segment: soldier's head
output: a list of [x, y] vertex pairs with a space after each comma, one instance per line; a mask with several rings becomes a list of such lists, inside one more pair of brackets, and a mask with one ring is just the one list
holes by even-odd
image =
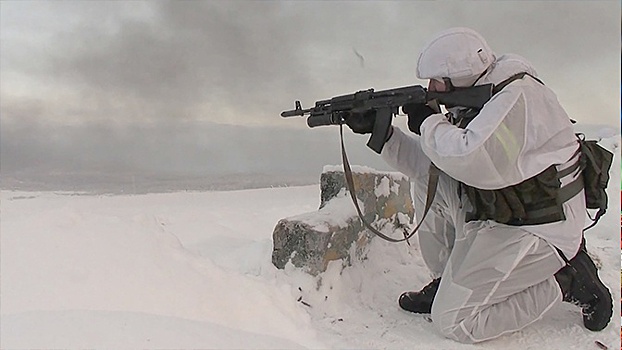
[[470, 28], [456, 27], [439, 32], [424, 46], [417, 61], [416, 76], [421, 79], [430, 79], [429, 88], [438, 91], [447, 91], [454, 87], [466, 87], [474, 85], [477, 80], [496, 60], [496, 56], [482, 36]]

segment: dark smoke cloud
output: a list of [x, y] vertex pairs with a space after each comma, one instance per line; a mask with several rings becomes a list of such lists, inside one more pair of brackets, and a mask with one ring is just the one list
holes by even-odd
[[[278, 114], [299, 99], [306, 108], [316, 100], [372, 87], [379, 89], [421, 83], [414, 78], [415, 61], [421, 45], [434, 33], [449, 26], [469, 26], [481, 32], [497, 53], [513, 52], [528, 57], [574, 118], [582, 122], [618, 125], [620, 60], [619, 51], [620, 2], [404, 2], [174, 1], [164, 2], [4, 2], [0, 5], [1, 111], [1, 168], [3, 175], [33, 169], [40, 171], [116, 171], [195, 174], [245, 172], [317, 172], [322, 163], [339, 163], [335, 130], [307, 130], [303, 118], [284, 120]], [[357, 163], [383, 166], [364, 146], [364, 139], [350, 136]]]

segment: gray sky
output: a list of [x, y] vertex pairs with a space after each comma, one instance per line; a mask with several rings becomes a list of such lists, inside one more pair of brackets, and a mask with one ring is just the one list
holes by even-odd
[[[1, 169], [4, 174], [28, 171], [115, 171], [190, 174], [285, 171], [296, 174], [321, 171], [321, 164], [338, 164], [337, 128], [307, 129], [303, 118], [281, 119], [280, 111], [293, 108], [294, 99], [310, 107], [314, 101], [369, 88], [381, 89], [423, 83], [414, 77], [416, 58], [423, 43], [437, 31], [453, 26], [468, 26], [482, 33], [497, 54], [518, 53], [532, 62], [542, 79], [555, 91], [571, 117], [583, 123], [612, 125], [618, 129], [620, 120], [620, 1], [551, 2], [521, 1], [487, 2], [257, 1], [122, 2], [118, 1], [1, 1], [0, 44]], [[364, 148], [365, 138], [349, 136], [355, 163], [382, 167], [378, 157]]]

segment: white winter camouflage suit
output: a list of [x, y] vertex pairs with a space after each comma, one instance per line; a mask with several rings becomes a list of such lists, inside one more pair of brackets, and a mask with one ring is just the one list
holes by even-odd
[[[396, 128], [383, 149], [382, 156], [388, 164], [409, 176], [414, 183], [416, 216], [421, 217], [423, 213], [430, 160], [442, 170], [434, 203], [418, 234], [422, 256], [434, 277], [442, 277], [431, 311], [433, 323], [443, 335], [464, 343], [480, 342], [520, 329], [540, 319], [545, 312], [563, 299], [554, 275], [564, 264], [555, 247], [559, 248], [569, 260], [577, 253], [581, 240], [586, 210], [583, 190], [562, 205], [567, 220], [548, 224], [528, 226], [511, 226], [488, 220], [465, 223], [465, 214], [472, 210], [465, 193], [459, 194], [460, 182], [482, 189], [496, 189], [514, 185], [534, 176], [555, 163], [559, 171], [577, 162], [575, 152], [578, 146], [571, 122], [552, 91], [528, 75], [508, 85], [485, 105], [477, 117], [464, 130], [452, 125], [444, 114], [435, 114], [427, 118], [421, 126], [421, 135], [407, 134]], [[465, 61], [447, 59], [438, 72], [425, 72], [425, 55], [442, 55], [444, 49], [451, 50], [453, 57], [472, 55], [473, 48], [463, 44], [461, 35], [474, 36], [485, 45], [484, 52], [489, 55], [474, 63], [486, 66], [487, 71], [475, 84], [498, 83], [517, 73], [524, 72], [536, 76], [536, 72], [524, 58], [514, 55], [495, 57], [479, 34], [465, 28], [453, 28], [440, 34], [441, 48], [434, 39], [421, 53], [418, 68], [418, 78], [452, 76], [452, 64], [459, 66], [453, 72], [465, 70]], [[451, 82], [465, 81], [470, 86], [484, 69], [477, 71], [476, 66], [472, 72], [455, 77]], [[561, 179], [562, 187], [572, 181], [575, 174]], [[452, 40], [461, 42], [450, 46]]]

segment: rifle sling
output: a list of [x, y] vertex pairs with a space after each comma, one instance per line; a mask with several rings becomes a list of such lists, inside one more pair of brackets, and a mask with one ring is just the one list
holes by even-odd
[[440, 171], [432, 162], [429, 171], [429, 178], [426, 202], [424, 212], [416, 227], [410, 233], [405, 229], [403, 233], [404, 238], [398, 239], [387, 236], [373, 227], [366, 221], [360, 208], [357, 200], [352, 172], [347, 156], [343, 136], [343, 124], [340, 124], [340, 135], [342, 159], [347, 188], [359, 217], [365, 227], [379, 237], [390, 242], [396, 242], [394, 243], [405, 241], [410, 244], [409, 240], [419, 229], [432, 205], [436, 192]]
[[539, 79], [531, 74], [530, 74], [526, 72], [522, 72], [514, 75], [506, 79], [498, 84], [494, 86], [492, 94], [494, 95], [501, 91], [504, 87], [516, 80], [521, 79], [526, 75], [530, 76], [532, 78], [540, 83], [540, 84], [544, 85], [544, 83]]

